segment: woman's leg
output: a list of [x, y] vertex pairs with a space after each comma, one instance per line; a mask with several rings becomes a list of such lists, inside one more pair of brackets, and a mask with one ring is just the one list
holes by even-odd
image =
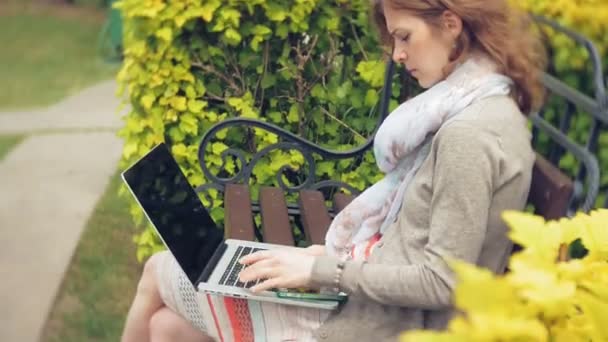
[[164, 306], [156, 282], [156, 268], [160, 258], [159, 253], [151, 256], [145, 264], [142, 275], [138, 284], [135, 297], [128, 313], [123, 333], [121, 340], [122, 342], [141, 341], [145, 342], [150, 340], [149, 328], [149, 323], [152, 316]]
[[[141, 342], [154, 341], [163, 341], [164, 336], [174, 336], [179, 330], [180, 341], [182, 335], [185, 341], [213, 341], [210, 339], [205, 339], [205, 335], [199, 330], [195, 328], [186, 320], [172, 311], [166, 306], [161, 297], [158, 285], [158, 269], [163, 258], [168, 256], [166, 253], [158, 253], [150, 257], [146, 263], [136, 291], [135, 298], [128, 313], [121, 341], [126, 342], [136, 341]], [[189, 336], [196, 339], [185, 339]], [[163, 319], [167, 319], [166, 323]]]
[[150, 321], [150, 342], [168, 342], [172, 341], [189, 342], [213, 342], [214, 340], [210, 337], [206, 336], [203, 332], [195, 328], [186, 320], [167, 307], [163, 307], [153, 315]]

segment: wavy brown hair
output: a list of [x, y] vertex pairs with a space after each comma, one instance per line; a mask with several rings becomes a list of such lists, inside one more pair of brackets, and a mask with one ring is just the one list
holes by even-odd
[[540, 79], [541, 71], [545, 69], [547, 61], [545, 49], [539, 36], [532, 29], [532, 22], [531, 17], [522, 11], [510, 5], [507, 0], [371, 0], [372, 6], [372, 18], [379, 31], [383, 44], [392, 49], [393, 41], [386, 27], [386, 21], [383, 11], [383, 2], [388, 1], [387, 5], [397, 10], [404, 10], [423, 19], [433, 27], [438, 28], [440, 23], [440, 16], [448, 9], [460, 17], [463, 23], [463, 31], [457, 40], [456, 49], [450, 57], [451, 62], [447, 69], [453, 68], [462, 56], [464, 51], [475, 50], [484, 52], [494, 60], [498, 67], [497, 72], [510, 77], [514, 82], [512, 94], [520, 109], [525, 115], [539, 109], [543, 102], [545, 91]]

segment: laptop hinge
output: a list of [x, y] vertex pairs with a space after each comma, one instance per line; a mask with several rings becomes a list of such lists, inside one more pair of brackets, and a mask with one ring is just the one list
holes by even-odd
[[202, 282], [207, 282], [212, 273], [219, 261], [221, 257], [227, 248], [227, 244], [223, 241], [216, 249], [199, 277], [196, 282], [197, 285]]

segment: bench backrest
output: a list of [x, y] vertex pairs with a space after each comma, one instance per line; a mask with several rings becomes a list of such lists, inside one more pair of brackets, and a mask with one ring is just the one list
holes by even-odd
[[[252, 203], [248, 186], [241, 184], [228, 184], [225, 190], [225, 229], [227, 237], [245, 240], [258, 240], [286, 245], [295, 245], [290, 216], [290, 209], [285, 199], [284, 193], [280, 188], [264, 187], [260, 190], [259, 202]], [[556, 219], [566, 215], [573, 190], [573, 182], [557, 168], [538, 154], [533, 170], [532, 180], [528, 202], [534, 206], [535, 213], [549, 219]], [[295, 216], [305, 235], [308, 242], [315, 244], [323, 244], [326, 232], [332, 220], [331, 216], [344, 208], [355, 197], [341, 193], [334, 196], [333, 201], [333, 210], [327, 208], [323, 195], [320, 191], [312, 190], [301, 190], [299, 194], [298, 209]], [[263, 229], [261, 233], [254, 228], [254, 215], [258, 211], [260, 215]]]
[[[205, 133], [199, 147], [199, 162], [208, 182], [196, 189], [203, 193], [215, 189], [223, 193], [224, 199], [226, 235], [231, 237], [248, 240], [256, 239], [285, 244], [294, 244], [294, 232], [283, 228], [297, 226], [309, 242], [321, 243], [333, 216], [348, 204], [354, 197], [326, 189], [346, 189], [356, 196], [359, 190], [341, 182], [318, 179], [312, 167], [305, 170], [302, 175], [306, 182], [297, 188], [262, 188], [258, 199], [252, 201], [248, 186], [253, 168], [259, 159], [259, 152], [251, 159], [245, 158], [245, 154], [231, 154], [241, 160], [243, 166], [238, 175], [228, 178], [223, 178], [217, 174], [212, 174], [205, 162], [205, 152], [219, 130], [235, 126], [263, 129], [278, 134], [280, 143], [265, 148], [265, 150], [290, 148], [300, 151], [310, 165], [314, 165], [312, 154], [318, 155], [325, 159], [359, 159], [372, 147], [373, 135], [362, 146], [346, 151], [334, 151], [316, 145], [280, 128], [255, 119], [233, 118], [217, 123]], [[534, 147], [544, 155], [537, 155], [528, 202], [534, 206], [535, 213], [551, 220], [572, 214], [578, 210], [587, 211], [594, 206], [599, 189], [600, 177], [596, 154], [600, 130], [608, 126], [608, 100], [601, 77], [601, 63], [593, 63], [596, 96], [592, 98], [579, 92], [554, 77], [543, 75], [543, 83], [552, 96], [565, 100], [566, 104], [560, 108], [551, 108], [552, 115], [545, 114], [544, 109], [530, 117], [533, 127]], [[571, 121], [580, 115], [591, 116], [592, 126], [585, 143], [574, 142], [567, 136]], [[387, 115], [395, 69], [393, 63], [389, 61], [380, 103], [378, 107], [378, 127]], [[585, 47], [594, 61], [599, 57], [588, 40], [556, 24], [538, 18], [539, 22], [566, 34]], [[577, 163], [576, 170], [569, 169], [570, 178], [557, 167], [566, 152], [572, 154]], [[285, 193], [299, 193], [297, 204], [285, 201]], [[263, 231], [255, 228], [254, 216], [261, 215]], [[548, 146], [543, 145], [541, 137], [550, 142]], [[327, 207], [327, 200], [333, 200], [333, 206]]]
[[573, 181], [542, 156], [537, 154], [535, 163], [533, 168], [532, 181], [528, 198], [528, 202], [534, 206], [536, 214], [540, 215], [547, 219], [557, 219], [566, 215], [571, 197], [573, 192]]

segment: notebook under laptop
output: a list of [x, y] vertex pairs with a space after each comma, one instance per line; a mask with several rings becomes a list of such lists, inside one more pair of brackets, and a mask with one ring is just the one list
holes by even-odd
[[242, 283], [237, 279], [242, 266], [236, 261], [243, 256], [259, 250], [285, 247], [278, 245], [230, 239], [225, 240], [223, 234], [202, 204], [194, 189], [189, 183], [165, 144], [160, 143], [134, 164], [122, 173], [122, 178], [141, 207], [163, 242], [176, 259], [195, 289], [202, 292], [293, 305], [326, 309], [335, 309], [339, 303], [331, 301], [295, 300], [277, 297], [276, 292], [268, 291], [255, 294], [248, 290], [255, 282]]

